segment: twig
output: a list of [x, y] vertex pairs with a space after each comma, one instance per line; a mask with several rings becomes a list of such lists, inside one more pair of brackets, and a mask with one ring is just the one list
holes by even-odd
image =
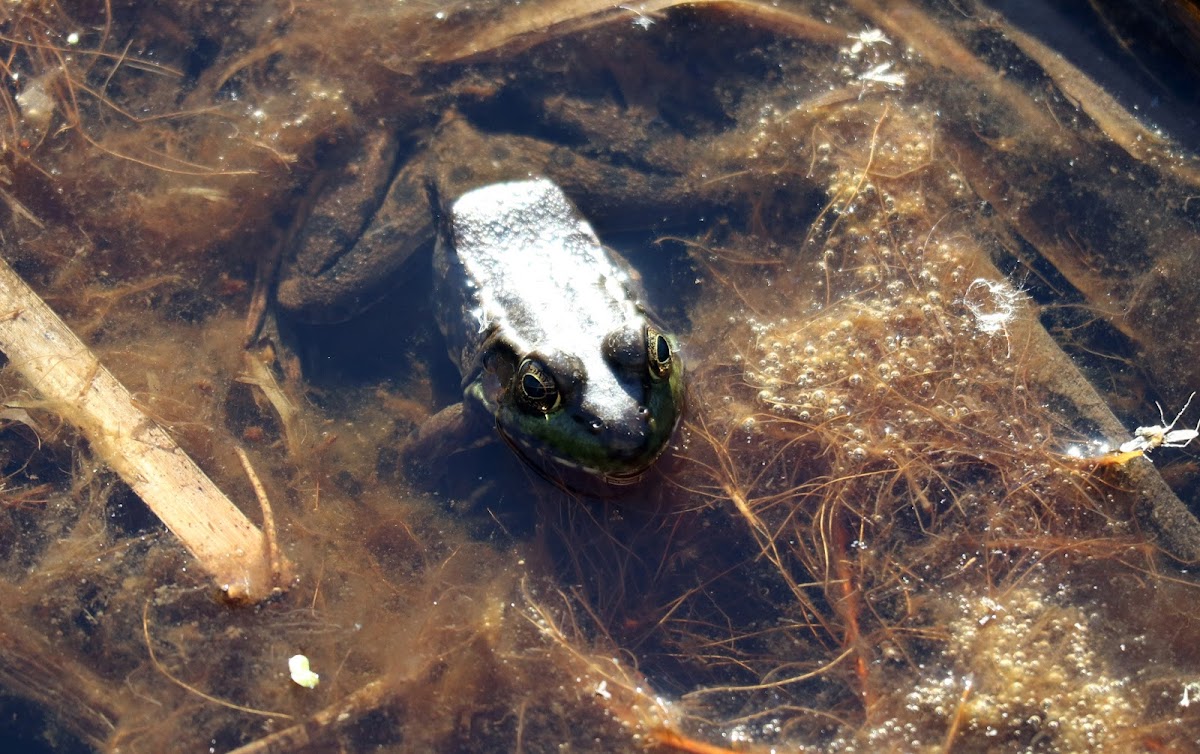
[[0, 262], [0, 347], [12, 365], [57, 411], [86, 437], [96, 455], [116, 471], [200, 563], [231, 599], [253, 601], [269, 596], [276, 587], [262, 534], [159, 425], [136, 408], [128, 391], [66, 325], [4, 261]]
[[260, 506], [263, 522], [264, 554], [271, 569], [271, 579], [277, 588], [283, 588], [290, 580], [289, 565], [282, 555], [278, 546], [277, 531], [271, 506], [265, 488], [254, 469], [246, 452], [240, 447], [235, 446], [234, 450], [238, 456], [248, 477]]
[[263, 359], [255, 352], [247, 350], [243, 352], [244, 371], [236, 378], [238, 382], [258, 387], [277, 414], [283, 429], [286, 446], [288, 453], [294, 455], [303, 447], [303, 441], [306, 434], [305, 427], [298, 410]]

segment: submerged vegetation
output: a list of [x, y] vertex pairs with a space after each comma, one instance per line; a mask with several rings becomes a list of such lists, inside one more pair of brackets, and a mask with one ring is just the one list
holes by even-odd
[[[1198, 163], [1169, 137], [1137, 121], [1068, 62], [979, 5], [851, 2], [843, 10], [728, 1], [643, 3], [636, 10], [589, 2], [464, 5], [125, 4], [11, 3], [5, 10], [0, 242], [9, 261], [249, 517], [261, 520], [238, 451], [261, 478], [281, 548], [298, 575], [287, 591], [254, 606], [228, 606], [200, 567], [63, 417], [71, 415], [7, 367], [1, 372], [0, 669], [4, 710], [38, 712], [8, 740], [59, 751], [648, 751], [1181, 752], [1200, 748], [1198, 586], [1189, 566], [1200, 554], [1192, 496], [1199, 470], [1188, 447], [1114, 453], [1163, 401], [1169, 418], [1200, 383], [1194, 337], [1177, 323], [1194, 320]], [[420, 252], [394, 295], [343, 325], [310, 325], [272, 316], [272, 294], [301, 242], [371, 165], [500, 161], [503, 152], [550, 174], [639, 268], [683, 342], [690, 382], [688, 414], [672, 448], [645, 480], [614, 499], [579, 498], [545, 483], [495, 443], [454, 455], [456, 475], [431, 491], [413, 481], [395, 448], [456, 392], [428, 310]], [[289, 680], [289, 658], [303, 653], [320, 679]], [[377, 183], [357, 230], [376, 212], [387, 183]]]

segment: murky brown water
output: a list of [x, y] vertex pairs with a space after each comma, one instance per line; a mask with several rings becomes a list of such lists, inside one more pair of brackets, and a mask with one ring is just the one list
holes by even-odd
[[[584, 1], [512, 4], [9, 5], [0, 39], [8, 50], [2, 186], [4, 255], [253, 521], [262, 517], [234, 447], [244, 448], [270, 496], [280, 546], [296, 575], [283, 594], [250, 607], [229, 607], [203, 568], [11, 364], [0, 374], [7, 406], [0, 436], [0, 637], [6, 745], [29, 751], [1045, 751], [1190, 751], [1200, 748], [1200, 676], [1194, 447], [1129, 446], [1133, 427], [1169, 423], [1200, 383], [1195, 335], [1200, 173], [1194, 153], [1194, 37], [1159, 38], [1157, 18], [1023, 10], [1019, 26], [977, 4], [646, 2], [618, 7]], [[690, 408], [673, 447], [643, 482], [610, 499], [583, 498], [554, 488], [495, 442], [456, 453], [445, 468], [411, 479], [397, 448], [459, 389], [428, 304], [430, 218], [421, 177], [457, 185], [512, 177], [514, 171], [545, 173], [560, 183], [605, 240], [633, 262], [687, 357]], [[344, 256], [357, 234], [386, 223], [410, 257], [349, 264]], [[289, 681], [286, 660], [303, 652], [321, 679], [313, 690]], [[1064, 21], [1079, 22], [1080, 36], [1034, 36]], [[359, 315], [342, 320], [356, 298], [382, 299]], [[1196, 404], [1171, 429], [1195, 428]]]

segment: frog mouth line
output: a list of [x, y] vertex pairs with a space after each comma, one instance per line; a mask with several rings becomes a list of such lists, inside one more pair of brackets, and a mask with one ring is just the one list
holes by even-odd
[[505, 443], [543, 478], [559, 487], [570, 491], [570, 487], [552, 474], [555, 467], [579, 471], [598, 478], [611, 486], [627, 486], [637, 483], [645, 474], [647, 469], [628, 472], [609, 472], [566, 459], [547, 451], [530, 448], [509, 435], [498, 423], [496, 430]]

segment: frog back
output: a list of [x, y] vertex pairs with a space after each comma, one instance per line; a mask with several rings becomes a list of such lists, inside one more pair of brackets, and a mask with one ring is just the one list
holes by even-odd
[[592, 228], [555, 184], [544, 178], [495, 184], [470, 191], [453, 203], [446, 216], [434, 255], [436, 309], [452, 358], [467, 381], [478, 364], [482, 352], [499, 342], [518, 354], [534, 351], [581, 353], [580, 344], [598, 339], [642, 317], [638, 287], [630, 272], [601, 245]]

